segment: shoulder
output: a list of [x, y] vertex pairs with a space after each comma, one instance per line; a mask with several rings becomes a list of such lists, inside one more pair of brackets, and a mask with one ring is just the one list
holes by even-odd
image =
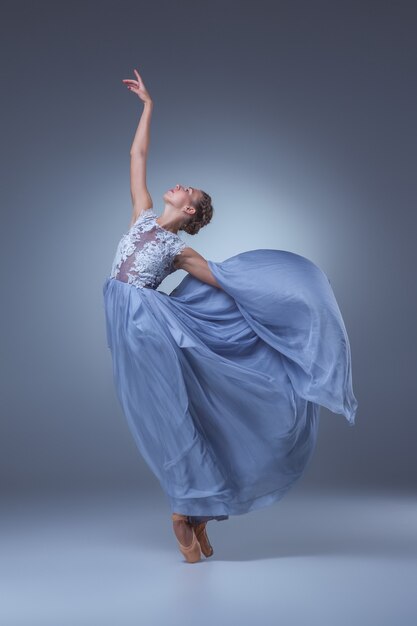
[[182, 245], [178, 249], [178, 251], [175, 256], [173, 260], [174, 266], [177, 269], [184, 269], [188, 264], [194, 260], [200, 260], [205, 259], [198, 252], [184, 242], [182, 240]]
[[135, 216], [135, 220], [133, 218], [130, 224], [130, 228], [131, 228], [138, 225], [144, 223], [142, 222], [147, 222], [147, 223], [151, 221], [156, 220], [157, 216], [153, 208], [149, 208], [142, 211], [141, 211], [139, 215]]
[[185, 242], [178, 234], [172, 233], [167, 233], [167, 240], [168, 246], [172, 256], [176, 255], [183, 251], [187, 246]]
[[150, 220], [156, 220], [157, 216], [157, 215], [153, 208], [148, 208], [150, 209], [143, 210], [139, 215], [136, 220], [137, 221]]

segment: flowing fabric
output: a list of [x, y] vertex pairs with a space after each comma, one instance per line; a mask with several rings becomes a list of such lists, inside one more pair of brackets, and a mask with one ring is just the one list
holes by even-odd
[[114, 381], [119, 400], [140, 453], [159, 481], [173, 511], [191, 516], [222, 516], [242, 514], [277, 502], [303, 474], [314, 450], [318, 432], [320, 405], [346, 417], [349, 425], [354, 424], [358, 404], [352, 389], [351, 355], [348, 337], [341, 313], [326, 274], [310, 260], [293, 252], [271, 249], [257, 249], [240, 253], [221, 262], [208, 261], [209, 267], [221, 288], [214, 287], [188, 274], [170, 294], [151, 288], [139, 288], [111, 277], [106, 279], [103, 287], [107, 340], [112, 356]]

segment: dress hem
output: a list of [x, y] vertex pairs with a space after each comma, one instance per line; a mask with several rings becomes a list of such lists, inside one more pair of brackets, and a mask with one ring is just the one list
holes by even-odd
[[[203, 506], [200, 498], [179, 499], [168, 496], [171, 507], [171, 511], [190, 516], [194, 516], [198, 517], [203, 516], [240, 515], [263, 508], [267, 507], [273, 503], [278, 501], [293, 487], [292, 483], [285, 487], [277, 489], [244, 502], [228, 503], [221, 503], [217, 502], [213, 505], [213, 510], [209, 507], [212, 505], [206, 503], [211, 499], [207, 498]], [[301, 477], [304, 472], [298, 477], [297, 482]], [[190, 506], [192, 510], [187, 510]]]

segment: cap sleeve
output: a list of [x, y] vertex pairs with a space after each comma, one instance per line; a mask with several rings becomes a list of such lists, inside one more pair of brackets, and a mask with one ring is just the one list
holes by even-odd
[[136, 221], [136, 223], [142, 222], [144, 220], [150, 218], [155, 218], [156, 214], [153, 208], [152, 207], [147, 209], [146, 209], [141, 212]]
[[183, 249], [187, 247], [187, 245], [181, 238], [177, 236], [177, 237], [173, 238], [170, 243], [170, 247], [169, 251], [171, 263], [173, 263], [175, 257], [179, 254], [180, 254]]
[[187, 245], [183, 240], [178, 237], [175, 241], [172, 242], [171, 254], [172, 258], [173, 258], [188, 246]]

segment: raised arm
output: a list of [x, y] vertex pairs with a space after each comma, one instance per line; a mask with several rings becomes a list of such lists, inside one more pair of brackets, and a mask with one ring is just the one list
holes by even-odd
[[130, 226], [134, 223], [141, 213], [153, 206], [153, 202], [147, 187], [146, 180], [146, 168], [150, 139], [150, 126], [153, 108], [153, 102], [136, 68], [135, 71], [138, 80], [124, 79], [122, 82], [144, 102], [144, 107], [134, 138], [130, 151], [130, 185], [133, 208]]
[[211, 271], [205, 258], [196, 251], [190, 247], [185, 247], [174, 259], [174, 265], [175, 269], [182, 269], [186, 271], [204, 282], [221, 289], [223, 289], [216, 280]]

